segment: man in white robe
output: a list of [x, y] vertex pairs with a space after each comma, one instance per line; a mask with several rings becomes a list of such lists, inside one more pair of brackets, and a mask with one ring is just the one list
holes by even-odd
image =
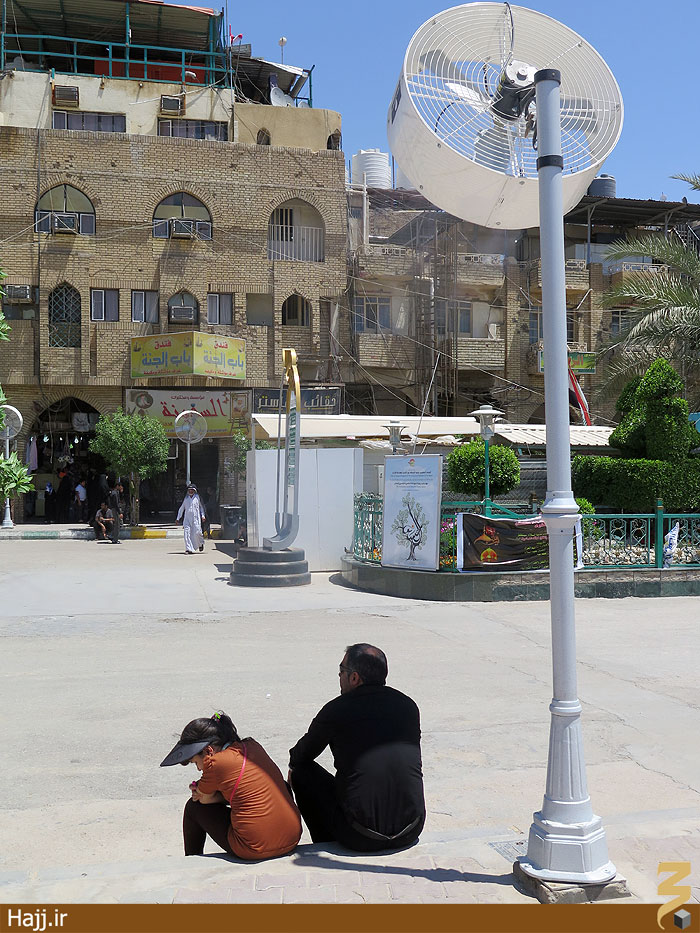
[[177, 521], [182, 520], [184, 534], [185, 554], [193, 554], [197, 550], [204, 551], [204, 538], [202, 530], [202, 521], [205, 517], [205, 513], [195, 486], [191, 484], [187, 489], [184, 499], [177, 515]]

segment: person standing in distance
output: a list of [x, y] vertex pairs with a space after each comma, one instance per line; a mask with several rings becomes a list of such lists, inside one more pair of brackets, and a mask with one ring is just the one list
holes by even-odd
[[[425, 821], [425, 810], [420, 743], [420, 717], [417, 705], [411, 698], [385, 684], [388, 671], [387, 658], [380, 649], [368, 644], [348, 646], [339, 668], [340, 695], [325, 705], [314, 718], [307, 732], [290, 751], [289, 779], [300, 811], [314, 842], [336, 841], [353, 850], [367, 852], [404, 847], [417, 841]], [[336, 773], [334, 777], [314, 760], [328, 745], [332, 751]]]
[[112, 544], [120, 544], [119, 535], [123, 517], [120, 497], [123, 487], [118, 479], [111, 490], [107, 499], [107, 507], [111, 510], [113, 522], [110, 536]]

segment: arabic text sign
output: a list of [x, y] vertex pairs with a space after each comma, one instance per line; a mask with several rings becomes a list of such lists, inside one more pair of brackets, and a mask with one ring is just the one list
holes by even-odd
[[[301, 401], [298, 407], [302, 414], [340, 414], [340, 388], [333, 386], [312, 386], [301, 388]], [[280, 406], [280, 388], [255, 388], [253, 392], [254, 413], [278, 413]], [[285, 386], [282, 393], [282, 408], [284, 411], [286, 404], [287, 389]]]
[[219, 335], [207, 335], [197, 332], [195, 336], [194, 347], [194, 373], [211, 377], [233, 379], [246, 379], [246, 344], [245, 340]]
[[382, 566], [421, 570], [437, 570], [439, 560], [442, 459], [440, 455], [417, 455], [413, 456], [386, 456], [385, 461], [385, 473], [383, 519]]
[[541, 517], [518, 520], [488, 516], [472, 513], [457, 513], [457, 565], [459, 570], [526, 570], [547, 569], [549, 562], [547, 527]]
[[193, 373], [193, 332], [149, 335], [131, 338], [131, 378], [156, 377]]
[[194, 407], [206, 419], [209, 437], [229, 436], [236, 420], [245, 416], [249, 409], [249, 394], [248, 390], [232, 391], [198, 389], [186, 390], [153, 390], [144, 388], [126, 389], [125, 408], [127, 413], [140, 413], [155, 418], [162, 423], [168, 437], [176, 437], [174, 422], [177, 415]]
[[[568, 360], [573, 372], [579, 375], [586, 375], [595, 374], [596, 370], [596, 354], [591, 352], [568, 350]], [[544, 373], [544, 350], [538, 350], [538, 372]]]

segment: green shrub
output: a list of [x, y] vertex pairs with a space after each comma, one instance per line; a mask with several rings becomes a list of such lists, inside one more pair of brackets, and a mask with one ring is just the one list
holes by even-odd
[[[450, 490], [461, 494], [484, 496], [485, 478], [485, 446], [482, 438], [474, 438], [471, 442], [455, 448], [447, 457], [447, 477]], [[500, 445], [489, 445], [489, 464], [490, 496], [494, 497], [508, 493], [518, 485], [520, 480], [520, 469], [517, 457], [511, 449]]]
[[582, 514], [595, 514], [595, 509], [591, 502], [587, 498], [581, 497], [575, 497], [575, 500]]
[[692, 459], [677, 463], [658, 460], [623, 459], [618, 458], [575, 456], [572, 465], [572, 477], [574, 493], [579, 496], [584, 496], [599, 506], [604, 506], [620, 512], [650, 512], [654, 510], [657, 498], [662, 498], [665, 512], [700, 512], [700, 459]]

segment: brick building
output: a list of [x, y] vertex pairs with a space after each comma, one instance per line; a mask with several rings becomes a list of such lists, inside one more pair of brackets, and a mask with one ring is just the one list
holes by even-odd
[[[10, 342], [0, 344], [0, 381], [8, 399], [23, 415], [25, 425], [17, 443], [21, 456], [30, 437], [39, 442], [38, 487], [67, 455], [78, 472], [88, 464], [87, 441], [97, 415], [122, 407], [127, 390], [136, 388], [221, 391], [280, 385], [282, 346], [296, 347], [303, 381], [315, 381], [327, 358], [331, 309], [346, 288], [346, 199], [339, 113], [312, 108], [309, 71], [250, 58], [250, 50], [223, 42], [223, 15], [201, 9], [122, 0], [26, 0], [3, 25], [0, 70], [0, 169], [3, 197], [0, 207], [0, 266], [6, 274], [2, 307], [12, 326]], [[192, 330], [245, 339], [248, 363], [244, 382], [191, 376], [135, 380], [130, 375], [129, 350], [131, 337]], [[225, 469], [230, 442], [222, 438], [200, 444], [197, 463], [202, 481], [219, 486], [220, 501], [229, 501], [231, 480]], [[163, 496], [174, 502], [183, 484], [184, 451], [175, 452]]]
[[[538, 230], [496, 231], [469, 224], [436, 209], [415, 190], [361, 189], [358, 185], [349, 196], [350, 261], [349, 282], [351, 332], [348, 347], [354, 361], [347, 371], [347, 396], [355, 411], [400, 415], [426, 409], [426, 414], [464, 415], [486, 401], [498, 406], [512, 422], [544, 422], [544, 379], [541, 363], [542, 349], [541, 274]], [[697, 227], [700, 223], [700, 205], [588, 195], [565, 216], [567, 331], [570, 356], [598, 424], [614, 417], [614, 399], [599, 393], [603, 378], [601, 362], [590, 357], [608, 343], [623, 327], [625, 308], [602, 311], [602, 295], [610, 285], [631, 274], [654, 275], [662, 268], [650, 255], [612, 263], [604, 257], [609, 243], [653, 230], [698, 248]], [[572, 409], [572, 422], [580, 417]]]

